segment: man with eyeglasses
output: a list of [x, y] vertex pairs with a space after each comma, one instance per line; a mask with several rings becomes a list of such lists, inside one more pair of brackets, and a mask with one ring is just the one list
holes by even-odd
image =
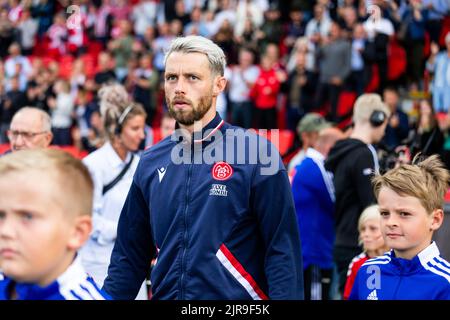
[[51, 120], [48, 114], [43, 110], [33, 107], [24, 107], [15, 113], [10, 124], [10, 128], [7, 133], [10, 143], [12, 153], [13, 152], [26, 149], [30, 149], [45, 148], [49, 146], [53, 137], [51, 130]]

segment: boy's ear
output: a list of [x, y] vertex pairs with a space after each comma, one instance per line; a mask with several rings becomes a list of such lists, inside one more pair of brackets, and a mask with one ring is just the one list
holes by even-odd
[[444, 218], [444, 214], [442, 209], [436, 209], [432, 212], [432, 216], [430, 222], [430, 231], [434, 231], [438, 229], [442, 224]]
[[225, 90], [227, 82], [227, 80], [225, 77], [221, 76], [216, 76], [214, 80], [213, 89], [213, 97], [217, 97], [219, 94]]
[[68, 244], [69, 249], [71, 249], [75, 251], [82, 247], [89, 237], [91, 233], [92, 229], [92, 217], [87, 215], [83, 215], [75, 217], [75, 219], [71, 237], [70, 238]]

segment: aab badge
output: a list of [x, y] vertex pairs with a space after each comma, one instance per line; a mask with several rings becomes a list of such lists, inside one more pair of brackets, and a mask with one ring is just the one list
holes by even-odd
[[228, 163], [224, 162], [219, 162], [215, 163], [212, 169], [212, 174], [213, 178], [217, 180], [222, 181], [229, 179], [232, 175], [233, 174], [233, 170], [231, 166]]

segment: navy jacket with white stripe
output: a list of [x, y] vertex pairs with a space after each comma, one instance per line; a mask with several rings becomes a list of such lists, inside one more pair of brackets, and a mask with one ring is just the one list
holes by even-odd
[[382, 256], [371, 259], [365, 262], [359, 270], [351, 293], [349, 299], [352, 300], [450, 300], [450, 264], [441, 257], [437, 246], [434, 242], [411, 260], [408, 260], [395, 257], [395, 253], [391, 250]]
[[65, 272], [52, 283], [44, 287], [35, 284], [25, 283], [18, 283], [9, 278], [4, 276], [0, 272], [0, 300], [11, 300], [11, 289], [13, 285], [17, 296], [16, 300], [108, 300], [112, 299], [106, 293], [99, 289], [91, 277], [87, 275], [82, 266], [81, 260], [78, 256]]
[[[118, 232], [104, 288], [114, 299], [133, 299], [146, 275], [153, 257], [158, 252], [157, 262], [151, 274], [152, 292], [153, 299], [234, 299], [238, 300], [259, 299], [303, 299], [303, 286], [301, 248], [294, 207], [288, 176], [276, 149], [272, 150], [278, 162], [273, 175], [263, 175], [261, 169], [264, 165], [260, 162], [252, 164], [239, 163], [237, 157], [255, 155], [258, 151], [255, 145], [245, 148], [236, 148], [238, 138], [232, 134], [237, 128], [226, 123], [216, 114], [215, 118], [202, 129], [202, 138], [193, 143], [173, 141], [170, 136], [145, 152], [142, 156], [119, 220]], [[175, 146], [181, 147], [184, 153], [195, 148], [190, 159], [217, 152], [214, 163], [208, 163], [177, 164], [174, 158]], [[231, 168], [225, 164], [213, 177], [213, 164], [226, 161]], [[260, 145], [268, 146], [267, 139], [259, 139]], [[239, 129], [239, 135], [243, 138], [244, 131]], [[257, 138], [253, 132], [249, 138]]]

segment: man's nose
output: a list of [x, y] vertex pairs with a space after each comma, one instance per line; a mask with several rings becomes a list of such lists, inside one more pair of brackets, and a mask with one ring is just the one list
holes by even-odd
[[175, 94], [185, 93], [185, 81], [181, 78], [179, 78], [176, 83], [175, 90]]

